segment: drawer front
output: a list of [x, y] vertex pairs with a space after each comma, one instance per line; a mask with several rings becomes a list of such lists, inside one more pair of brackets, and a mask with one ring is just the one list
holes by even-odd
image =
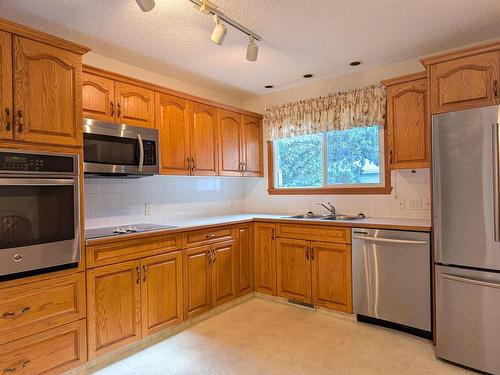
[[96, 245], [87, 246], [86, 251], [87, 268], [93, 268], [105, 265], [108, 265], [130, 260], [136, 260], [142, 258], [179, 250], [181, 249], [181, 234], [168, 235], [156, 236], [142, 238], [117, 240], [112, 242]]
[[85, 280], [84, 273], [77, 273], [66, 276], [4, 289], [0, 292], [0, 344], [17, 339], [73, 321], [84, 318], [86, 313], [85, 298]]
[[231, 227], [216, 227], [214, 228], [209, 228], [200, 230], [192, 231], [185, 233], [183, 237], [183, 247], [194, 247], [220, 241], [230, 240], [234, 238], [233, 231]]
[[314, 225], [279, 224], [277, 227], [277, 237], [300, 239], [319, 241], [324, 241], [340, 243], [350, 243], [351, 241], [350, 228], [346, 227], [315, 226]]
[[22, 375], [43, 374], [61, 374], [73, 368], [83, 365], [86, 361], [86, 329], [85, 318], [26, 338], [0, 345], [0, 374], [7, 374], [13, 373]]

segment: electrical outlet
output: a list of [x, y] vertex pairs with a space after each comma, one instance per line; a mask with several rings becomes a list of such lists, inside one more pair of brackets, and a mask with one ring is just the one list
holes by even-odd
[[152, 214], [152, 204], [150, 203], [145, 203], [144, 212], [145, 215], [147, 216], [151, 216]]
[[406, 207], [406, 202], [404, 198], [398, 198], [397, 201], [398, 208], [401, 210], [404, 210]]
[[430, 210], [431, 208], [431, 202], [430, 198], [426, 197], [428, 198], [422, 198], [423, 202], [423, 206], [425, 210]]
[[416, 199], [410, 199], [409, 202], [408, 209], [413, 210], [421, 210], [422, 208], [422, 199], [420, 198]]

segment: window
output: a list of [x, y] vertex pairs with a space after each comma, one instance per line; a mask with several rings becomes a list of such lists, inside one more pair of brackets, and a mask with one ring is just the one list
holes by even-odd
[[372, 188], [373, 193], [390, 193], [390, 185], [389, 176], [385, 175], [383, 150], [384, 140], [383, 127], [379, 126], [366, 127], [332, 131], [276, 140], [272, 144], [271, 150], [274, 155], [272, 166], [273, 173], [269, 188], [270, 193], [279, 192], [292, 194], [302, 190], [314, 191], [314, 193], [327, 193], [326, 189], [334, 193], [349, 193], [348, 189], [358, 188]]

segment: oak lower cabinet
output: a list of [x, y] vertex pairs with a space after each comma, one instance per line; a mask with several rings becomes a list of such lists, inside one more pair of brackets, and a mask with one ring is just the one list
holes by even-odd
[[229, 301], [236, 297], [236, 275], [235, 268], [236, 264], [235, 259], [236, 248], [234, 240], [222, 242], [191, 248], [184, 251], [184, 302], [185, 318], [188, 319], [207, 311], [211, 308]]
[[311, 303], [311, 266], [309, 258], [309, 241], [293, 239], [285, 239], [279, 238], [276, 242], [277, 264], [277, 292], [278, 296], [288, 298], [300, 302]]
[[236, 281], [237, 295], [240, 296], [252, 292], [254, 288], [254, 274], [253, 245], [254, 241], [253, 236], [253, 224], [239, 225], [235, 228], [236, 232]]
[[93, 359], [98, 356], [139, 340], [144, 337], [183, 320], [182, 303], [182, 256], [180, 251], [157, 256], [95, 268], [87, 271], [88, 309], [88, 327], [89, 359]]
[[255, 291], [266, 294], [276, 295], [276, 248], [275, 243], [276, 229], [275, 224], [269, 223], [258, 223], [260, 222], [254, 224], [254, 267]]

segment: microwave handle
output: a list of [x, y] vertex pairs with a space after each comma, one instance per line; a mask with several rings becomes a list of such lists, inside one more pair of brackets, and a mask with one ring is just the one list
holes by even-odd
[[144, 148], [142, 138], [140, 134], [137, 134], [137, 137], [139, 145], [139, 153], [140, 151], [139, 159], [138, 172], [142, 172], [143, 171], [144, 159]]

